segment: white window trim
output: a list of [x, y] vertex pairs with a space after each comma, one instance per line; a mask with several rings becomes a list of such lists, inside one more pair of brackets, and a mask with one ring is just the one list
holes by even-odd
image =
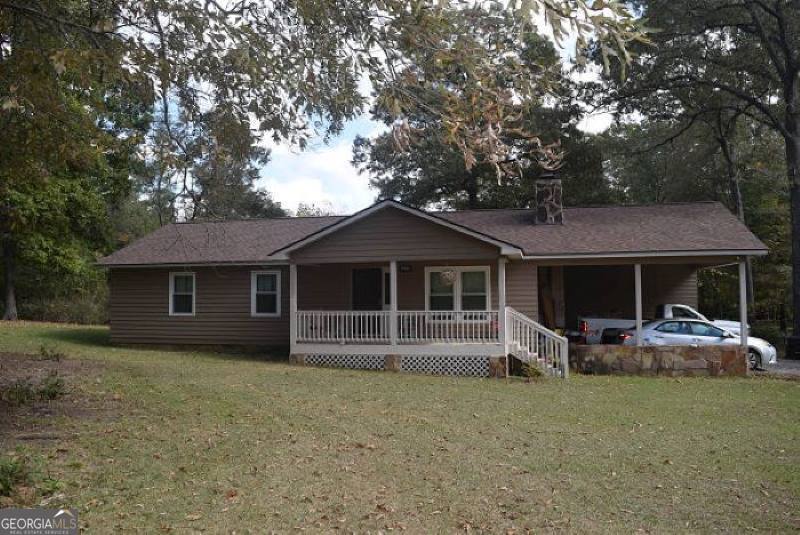
[[[197, 292], [196, 275], [194, 272], [169, 272], [169, 316], [177, 316], [190, 317], [195, 316], [196, 310], [196, 296]], [[174, 285], [174, 280], [176, 276], [192, 276], [192, 313], [177, 313], [173, 311]]]
[[[281, 275], [281, 271], [277, 270], [251, 271], [251, 316], [261, 318], [276, 318], [281, 316], [281, 302], [282, 296]], [[272, 313], [258, 313], [256, 309], [257, 301], [257, 275], [276, 275], [276, 312]]]
[[[432, 311], [430, 308], [430, 272], [454, 271], [458, 274], [454, 283], [454, 307], [453, 312], [486, 312], [492, 310], [491, 281], [491, 271], [490, 266], [427, 266], [425, 269], [425, 311]], [[462, 311], [462, 290], [461, 292], [462, 281], [461, 272], [482, 272], [485, 274], [486, 286], [487, 308], [484, 310], [476, 310]], [[443, 310], [434, 312], [449, 312]]]

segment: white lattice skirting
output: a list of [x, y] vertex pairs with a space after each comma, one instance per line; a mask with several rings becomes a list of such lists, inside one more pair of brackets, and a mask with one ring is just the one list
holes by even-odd
[[489, 357], [481, 356], [460, 356], [414, 355], [414, 356], [402, 356], [400, 368], [405, 372], [441, 375], [469, 376], [484, 377], [489, 376]]
[[314, 354], [306, 356], [305, 361], [307, 365], [330, 367], [354, 369], [383, 370], [384, 366], [385, 360], [383, 355], [335, 355]]

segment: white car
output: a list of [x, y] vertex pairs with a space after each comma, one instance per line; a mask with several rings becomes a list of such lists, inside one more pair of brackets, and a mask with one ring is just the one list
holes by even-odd
[[[647, 322], [642, 327], [643, 345], [670, 345], [689, 346], [712, 345], [722, 344], [729, 345], [740, 345], [740, 337], [707, 321], [683, 319], [664, 319]], [[763, 368], [777, 363], [777, 352], [774, 346], [765, 340], [748, 336], [748, 357], [751, 368]], [[629, 329], [620, 334], [622, 345], [635, 345], [635, 329]]]
[[[594, 344], [609, 343], [607, 336], [616, 339], [620, 331], [632, 328], [635, 323], [635, 319], [624, 319], [593, 316], [580, 316], [578, 320], [578, 333], [574, 333], [587, 344]], [[656, 308], [656, 316], [647, 320], [660, 319], [676, 319], [699, 320], [705, 321], [732, 333], [738, 337], [740, 331], [740, 325], [739, 321], [723, 320], [710, 320], [698, 311], [688, 305], [678, 304], [659, 304]]]

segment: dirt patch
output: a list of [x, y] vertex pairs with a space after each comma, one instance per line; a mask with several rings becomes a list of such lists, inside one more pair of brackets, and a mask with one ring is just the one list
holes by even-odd
[[68, 428], [59, 427], [56, 422], [63, 417], [80, 420], [113, 417], [114, 411], [113, 403], [87, 391], [84, 385], [97, 379], [101, 368], [98, 363], [78, 360], [67, 357], [49, 358], [39, 355], [29, 355], [17, 353], [0, 353], [0, 391], [4, 391], [23, 381], [35, 386], [55, 374], [64, 383], [63, 394], [52, 400], [33, 399], [20, 405], [0, 399], [0, 451], [8, 450], [21, 443], [32, 441], [51, 441], [65, 439], [72, 433]]

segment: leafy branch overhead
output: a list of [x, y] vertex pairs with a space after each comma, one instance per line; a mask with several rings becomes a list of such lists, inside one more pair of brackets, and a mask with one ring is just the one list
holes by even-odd
[[[460, 87], [434, 106], [469, 163], [483, 157], [500, 163], [508, 149], [497, 137], [505, 130], [517, 128], [518, 115], [509, 112], [508, 103], [545, 90], [555, 80], [549, 71], [524, 78], [512, 52], [530, 26], [548, 24], [555, 39], [563, 43], [574, 37], [578, 49], [585, 50], [591, 37], [599, 41], [603, 54], [629, 61], [628, 44], [643, 37], [638, 24], [621, 2], [592, 0], [521, 0], [506, 6], [494, 2], [460, 3], [425, 0], [380, 0], [369, 2], [304, 0], [269, 2], [249, 0], [141, 0], [71, 2], [0, 0], [0, 23], [7, 53], [14, 49], [11, 26], [22, 18], [44, 31], [64, 34], [65, 39], [51, 49], [38, 50], [57, 77], [69, 70], [81, 72], [81, 86], [94, 88], [97, 74], [138, 81], [150, 88], [162, 125], [169, 130], [180, 112], [182, 121], [196, 122], [212, 107], [222, 107], [253, 131], [254, 136], [305, 145], [311, 136], [336, 134], [347, 120], [362, 112], [367, 99], [359, 87], [368, 79], [400, 126], [410, 108], [428, 104], [412, 91], [403, 90], [413, 77], [420, 86], [440, 79], [440, 71], [451, 71]], [[6, 112], [20, 108], [36, 114], [37, 103], [26, 88], [3, 79], [0, 94]], [[535, 156], [548, 162], [557, 154], [540, 141]], [[535, 143], [536, 134], [519, 131]], [[439, 96], [444, 97], [449, 88], [440, 86]]]

